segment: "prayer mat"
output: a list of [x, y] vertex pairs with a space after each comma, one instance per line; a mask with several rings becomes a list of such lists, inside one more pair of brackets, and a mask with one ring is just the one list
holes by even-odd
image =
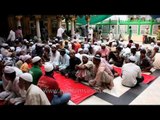
[[82, 101], [96, 93], [96, 90], [92, 89], [92, 88], [81, 83], [78, 83], [73, 80], [69, 78], [67, 78], [59, 73], [58, 72], [54, 72], [54, 77], [58, 83], [59, 85], [59, 86], [64, 93], [70, 93], [71, 95], [71, 101], [75, 103], [76, 104], [78, 104], [82, 102]]
[[156, 79], [157, 77], [156, 76], [144, 74], [142, 73], [143, 78], [144, 77], [143, 83], [147, 84]]
[[[144, 78], [144, 79], [143, 83], [147, 84], [154, 80], [155, 80], [156, 76], [150, 75], [149, 75], [142, 73], [142, 75]], [[119, 67], [113, 66], [114, 70], [121, 76], [121, 71], [122, 73], [121, 67]]]

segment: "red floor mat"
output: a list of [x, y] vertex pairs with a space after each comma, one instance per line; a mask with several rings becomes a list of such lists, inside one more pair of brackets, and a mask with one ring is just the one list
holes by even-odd
[[71, 79], [67, 78], [63, 76], [59, 73], [56, 73], [55, 71], [54, 76], [60, 87], [63, 91], [64, 92], [69, 92], [71, 95], [71, 101], [75, 103], [75, 104], [79, 104], [81, 102], [95, 93], [96, 93], [96, 90], [93, 89], [88, 86], [84, 85], [80, 83], [75, 83], [75, 81]]
[[113, 66], [113, 68], [119, 75], [120, 77], [121, 75], [121, 71], [122, 71], [120, 67]]
[[[143, 75], [144, 79], [143, 83], [147, 84], [154, 80], [155, 80], [156, 77], [152, 75], [143, 74], [142, 72], [142, 77]], [[115, 71], [117, 71], [118, 74], [121, 75], [121, 71], [122, 71], [120, 67], [114, 67], [116, 66], [113, 67]]]
[[155, 80], [156, 76], [144, 74], [142, 72], [142, 77], [143, 75], [144, 79], [143, 83], [147, 84], [154, 80]]

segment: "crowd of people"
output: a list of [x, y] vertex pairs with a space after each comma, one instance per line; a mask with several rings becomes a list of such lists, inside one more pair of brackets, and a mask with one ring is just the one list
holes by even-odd
[[[108, 39], [101, 38], [93, 41], [92, 30], [89, 34], [87, 39], [82, 40], [77, 37], [77, 33], [73, 38], [63, 39], [62, 35], [64, 31], [63, 28], [59, 28], [57, 34], [57, 38], [50, 39], [41, 42], [36, 39], [31, 39], [27, 40], [21, 36], [13, 38], [9, 36], [10, 42], [2, 43], [0, 47], [0, 83], [1, 85], [0, 100], [5, 100], [6, 104], [19, 105], [54, 105], [67, 104], [71, 97], [71, 93], [63, 93], [56, 80], [54, 77], [54, 72], [58, 72], [64, 76], [71, 78], [77, 82], [87, 82], [89, 86], [101, 92], [103, 89], [107, 89], [111, 90], [114, 86], [114, 78], [118, 76], [118, 73], [114, 70], [114, 66], [122, 67], [122, 85], [133, 88], [145, 79], [141, 75], [142, 72], [151, 72], [151, 68], [160, 69], [160, 42], [151, 43], [150, 47], [146, 47], [144, 44], [140, 44], [134, 43], [134, 40], [129, 39], [128, 43], [121, 39], [115, 39], [112, 34]], [[22, 33], [20, 29], [18, 33]], [[14, 34], [11, 30], [10, 34]]]

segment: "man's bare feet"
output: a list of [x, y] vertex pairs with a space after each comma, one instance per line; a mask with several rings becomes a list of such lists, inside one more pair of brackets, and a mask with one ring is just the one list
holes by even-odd
[[114, 86], [114, 84], [112, 80], [110, 83], [110, 84], [107, 85], [107, 87], [110, 91]]
[[101, 87], [95, 87], [94, 89], [98, 90], [96, 91], [100, 93], [103, 92], [103, 88]]

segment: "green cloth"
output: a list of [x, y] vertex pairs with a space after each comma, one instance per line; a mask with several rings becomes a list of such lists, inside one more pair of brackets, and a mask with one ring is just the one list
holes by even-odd
[[[112, 16], [113, 15], [90, 15], [90, 23], [89, 24], [93, 25], [99, 22], [101, 22], [106, 19]], [[85, 15], [81, 16], [83, 17], [78, 17], [80, 16], [77, 17], [76, 24], [82, 25], [86, 25], [87, 23], [86, 18], [85, 20]]]
[[42, 72], [39, 66], [35, 65], [30, 69], [29, 73], [31, 73], [33, 77], [33, 84], [36, 85], [37, 85], [39, 79], [42, 75]]

